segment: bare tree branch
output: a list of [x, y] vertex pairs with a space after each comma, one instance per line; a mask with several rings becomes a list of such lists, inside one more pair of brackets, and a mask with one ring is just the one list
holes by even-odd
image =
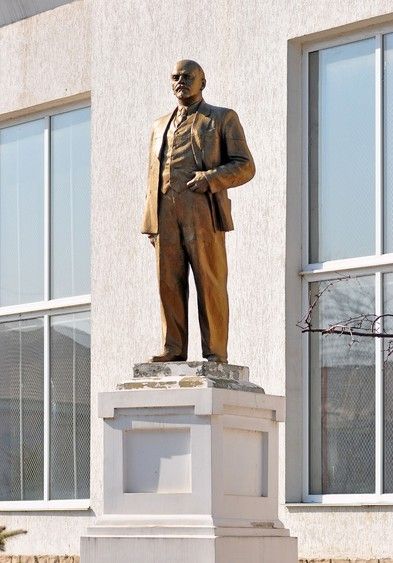
[[384, 331], [384, 328], [386, 319], [393, 319], [393, 314], [388, 313], [379, 315], [367, 313], [348, 317], [323, 327], [313, 325], [313, 317], [321, 299], [325, 293], [329, 292], [339, 284], [353, 279], [350, 275], [346, 275], [334, 280], [330, 281], [311, 298], [310, 292], [310, 301], [307, 312], [297, 324], [303, 333], [318, 333], [324, 336], [331, 335], [346, 336], [350, 337], [350, 341], [349, 346], [359, 342], [355, 337], [366, 338], [388, 339], [387, 344], [384, 350], [385, 356], [385, 362], [393, 353], [393, 333]]

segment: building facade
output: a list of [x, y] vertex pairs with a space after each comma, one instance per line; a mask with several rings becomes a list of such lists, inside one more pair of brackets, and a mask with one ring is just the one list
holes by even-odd
[[[160, 350], [160, 327], [154, 252], [139, 230], [145, 195], [148, 142], [152, 121], [175, 107], [168, 78], [174, 60], [193, 58], [204, 67], [208, 83], [203, 95], [209, 103], [234, 108], [240, 116], [258, 172], [249, 185], [231, 190], [236, 230], [228, 235], [230, 314], [229, 362], [250, 367], [251, 379], [269, 393], [287, 396], [287, 422], [281, 433], [280, 518], [299, 540], [299, 556], [308, 559], [393, 559], [392, 460], [393, 451], [391, 361], [380, 338], [349, 345], [348, 339], [303, 335], [297, 325], [307, 308], [309, 294], [315, 295], [340, 276], [350, 276], [324, 293], [314, 314], [322, 327], [348, 316], [389, 313], [393, 289], [392, 165], [393, 155], [393, 5], [386, 0], [217, 1], [200, 3], [75, 0], [20, 20], [10, 17], [0, 32], [0, 525], [29, 531], [9, 541], [8, 550], [16, 554], [79, 554], [79, 538], [102, 510], [102, 425], [97, 416], [97, 394], [131, 378], [133, 365]], [[195, 293], [191, 292], [189, 359], [201, 359]]]

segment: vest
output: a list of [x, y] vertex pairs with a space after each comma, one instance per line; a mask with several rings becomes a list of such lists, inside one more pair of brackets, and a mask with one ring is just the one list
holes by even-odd
[[160, 184], [162, 193], [166, 193], [171, 188], [179, 193], [188, 189], [186, 184], [194, 177], [197, 167], [192, 149], [191, 138], [191, 130], [195, 114], [188, 115], [184, 122], [175, 130], [173, 118], [167, 131], [166, 135], [161, 163], [161, 180]]

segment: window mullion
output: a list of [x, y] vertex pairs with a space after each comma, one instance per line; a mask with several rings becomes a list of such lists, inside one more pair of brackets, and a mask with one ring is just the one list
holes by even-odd
[[[44, 317], [44, 501], [49, 500], [50, 494], [50, 319], [48, 313]], [[45, 117], [44, 144], [44, 302], [50, 300], [50, 225], [51, 221], [50, 204], [50, 117]]]
[[20, 321], [19, 324], [19, 390], [19, 452], [20, 474], [20, 499], [23, 500], [24, 498], [24, 449], [23, 445], [24, 429], [24, 422], [23, 399], [23, 368], [22, 345], [22, 329]]
[[45, 117], [44, 144], [44, 300], [47, 301], [50, 299], [50, 225], [51, 221], [50, 204], [50, 117]]
[[[302, 363], [303, 383], [303, 402], [304, 406], [303, 411], [303, 472], [302, 491], [303, 501], [307, 498], [310, 493], [309, 462], [310, 426], [309, 428], [310, 412], [310, 401], [309, 396], [310, 392], [309, 361], [309, 334], [302, 334], [302, 353], [303, 359]], [[309, 305], [309, 284], [303, 280], [302, 293], [302, 310], [306, 311]]]
[[75, 317], [73, 317], [72, 330], [73, 335], [72, 350], [72, 405], [73, 421], [72, 425], [73, 445], [73, 467], [74, 489], [74, 499], [78, 498], [78, 483], [77, 476], [78, 472], [77, 461], [77, 367], [76, 344], [76, 334]]
[[[302, 152], [303, 156], [302, 163], [302, 223], [303, 227], [302, 238], [302, 264], [307, 264], [309, 261], [309, 198], [308, 157], [309, 135], [308, 125], [309, 121], [308, 117], [309, 105], [309, 53], [303, 53], [302, 58], [302, 79], [304, 96], [302, 102]], [[309, 351], [309, 342], [308, 335], [303, 335], [302, 342], [302, 356], [303, 392], [303, 402], [304, 406], [303, 411], [303, 468], [302, 491], [303, 500], [305, 500], [310, 493], [309, 478]], [[302, 283], [302, 311], [305, 311], [308, 306], [308, 281], [303, 278]]]
[[[380, 32], [375, 38], [376, 45], [375, 54], [375, 252], [377, 256], [384, 253], [383, 203], [383, 36]], [[383, 494], [383, 345], [381, 339], [376, 339], [375, 348], [376, 357], [375, 366], [375, 478], [375, 491], [377, 495]], [[383, 289], [382, 285], [383, 275], [378, 271], [375, 275], [375, 314], [378, 316], [383, 314]], [[376, 330], [381, 330], [380, 324]]]
[[45, 315], [44, 318], [44, 500], [47, 501], [50, 497], [50, 319], [49, 315]]
[[[375, 457], [375, 491], [377, 495], [383, 494], [383, 346], [382, 339], [376, 337], [375, 348], [376, 355], [375, 368]], [[375, 314], [378, 316], [383, 313], [383, 274], [378, 271], [375, 275]], [[378, 332], [383, 327], [381, 322], [377, 328]]]
[[383, 253], [383, 177], [383, 38], [382, 34], [376, 35], [375, 66], [375, 239], [376, 245], [375, 250], [377, 256]]

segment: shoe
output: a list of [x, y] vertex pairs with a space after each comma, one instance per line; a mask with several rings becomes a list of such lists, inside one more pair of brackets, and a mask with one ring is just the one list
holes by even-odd
[[227, 360], [220, 357], [220, 356], [213, 354], [209, 354], [211, 355], [207, 355], [206, 358], [208, 361], [209, 362], [213, 362], [227, 364], [228, 362]]
[[172, 353], [164, 353], [160, 355], [152, 356], [149, 360], [149, 362], [160, 362], [164, 363], [171, 362], [179, 362], [186, 361], [185, 357], [181, 355], [176, 355]]

